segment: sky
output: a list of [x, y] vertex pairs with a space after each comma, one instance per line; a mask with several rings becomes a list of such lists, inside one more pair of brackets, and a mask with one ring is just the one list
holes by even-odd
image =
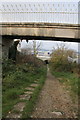
[[[49, 51], [53, 50], [54, 47], [57, 48], [57, 44], [60, 45], [61, 44], [65, 44], [65, 46], [69, 49], [70, 49], [74, 50], [78, 52], [78, 48], [79, 44], [78, 46], [79, 43], [75, 42], [77, 43], [73, 42], [67, 42], [55, 41], [51, 41], [41, 40], [37, 40], [36, 43], [37, 45], [35, 46], [39, 45], [40, 42], [41, 44], [41, 45], [40, 49], [47, 50], [51, 50]], [[28, 47], [32, 48], [33, 44], [33, 42], [34, 41], [30, 40], [28, 42], [27, 44], [25, 40], [23, 40], [22, 43], [22, 48], [28, 48]]]

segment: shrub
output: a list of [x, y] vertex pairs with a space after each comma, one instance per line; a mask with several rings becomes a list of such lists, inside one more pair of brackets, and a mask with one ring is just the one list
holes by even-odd
[[59, 47], [53, 51], [51, 58], [51, 64], [52, 68], [56, 70], [57, 71], [68, 71], [73, 72], [75, 67], [77, 70], [77, 64], [76, 63], [72, 63], [68, 61], [68, 56], [70, 55], [71, 56], [75, 56], [73, 55], [77, 56], [74, 54], [74, 51], [66, 49], [67, 48], [61, 47]]

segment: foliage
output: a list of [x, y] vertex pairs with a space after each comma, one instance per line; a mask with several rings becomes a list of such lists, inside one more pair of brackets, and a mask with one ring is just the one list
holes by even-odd
[[78, 93], [80, 97], [80, 92], [79, 85], [80, 78], [78, 78], [77, 74], [69, 72], [63, 72], [65, 71], [61, 72], [58, 72], [52, 71], [52, 74], [59, 79], [60, 82], [65, 84], [67, 90], [71, 92], [69, 93], [71, 94], [73, 99], [75, 99], [76, 95], [78, 95]]
[[4, 77], [11, 72], [13, 72], [16, 68], [16, 67], [13, 60], [3, 60], [2, 66], [3, 76]]
[[75, 58], [76, 57], [76, 53], [72, 50], [67, 49], [65, 46], [64, 44], [63, 46], [59, 46], [55, 49], [54, 50], [51, 57], [50, 66], [51, 71], [53, 75], [61, 79], [59, 79], [60, 82], [65, 84], [66, 88], [68, 88], [68, 89], [71, 93], [72, 94], [74, 95], [72, 96], [78, 95], [78, 90], [79, 92], [79, 96], [80, 94], [80, 90], [78, 88], [78, 82], [79, 84], [78, 80], [80, 79], [80, 74], [79, 76], [80, 72], [80, 69], [78, 64], [69, 62], [68, 60], [68, 56], [73, 57], [71, 58]]
[[37, 58], [33, 55], [29, 54], [30, 55], [24, 55], [23, 53], [19, 53], [18, 51], [17, 56], [17, 62], [16, 60], [17, 64], [20, 64], [27, 63], [31, 65], [31, 64], [35, 66], [36, 67], [38, 67], [43, 66], [44, 62], [41, 60]]
[[39, 79], [40, 81], [42, 77], [44, 81], [44, 77], [46, 74], [46, 67], [45, 67], [43, 62], [41, 66], [37, 68], [38, 67], [34, 64], [27, 63], [17, 64], [18, 63], [14, 64], [15, 63], [11, 60], [7, 60], [3, 62], [3, 81], [2, 79], [3, 84], [2, 91], [3, 95], [3, 99], [2, 104], [3, 102], [3, 106], [2, 113], [4, 118], [7, 114], [18, 101], [19, 103], [19, 95], [23, 93], [24, 92], [24, 88], [28, 86], [32, 83], [34, 83], [34, 81]]
[[43, 68], [43, 70], [40, 70], [40, 77], [38, 78], [38, 82], [39, 86], [37, 87], [36, 88], [34, 91], [32, 96], [31, 97], [30, 101], [27, 101], [26, 106], [23, 112], [22, 118], [30, 118], [31, 116], [31, 114], [34, 109], [35, 105], [37, 101], [37, 99], [42, 88], [45, 82], [46, 78], [46, 68]]
[[52, 68], [53, 68], [57, 71], [64, 71], [62, 70], [67, 71], [73, 71], [73, 68], [75, 68], [75, 65], [77, 69], [77, 64], [76, 63], [72, 63], [68, 61], [68, 56], [75, 57], [76, 57], [76, 55], [74, 51], [72, 50], [67, 49], [65, 46], [59, 46], [55, 49], [54, 50], [51, 56], [51, 64]]

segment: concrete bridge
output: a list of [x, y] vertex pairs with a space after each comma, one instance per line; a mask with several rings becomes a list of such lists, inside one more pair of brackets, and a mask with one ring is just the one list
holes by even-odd
[[7, 51], [9, 47], [12, 43], [13, 39], [22, 39], [33, 40], [31, 39], [40, 40], [52, 40], [61, 41], [76, 42], [80, 41], [80, 25], [78, 21], [78, 14], [79, 16], [78, 9], [78, 3], [65, 3], [61, 2], [57, 3], [53, 2], [30, 2], [22, 3], [14, 2], [16, 3], [4, 2], [0, 6], [0, 15], [2, 16], [0, 19], [0, 36], [2, 36], [3, 52], [4, 50], [8, 53]]
[[12, 39], [16, 38], [21, 39], [29, 39], [32, 40], [30, 39], [42, 40], [40, 39], [45, 40], [52, 40], [61, 41], [76, 42], [80, 39], [80, 25], [74, 24], [69, 24], [53, 23], [29, 23], [25, 22], [27, 23], [4, 23], [0, 24], [0, 26], [2, 30], [0, 31], [0, 35], [4, 38]]

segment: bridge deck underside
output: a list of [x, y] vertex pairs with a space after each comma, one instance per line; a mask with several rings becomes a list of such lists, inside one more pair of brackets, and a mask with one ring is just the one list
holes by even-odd
[[33, 39], [36, 40], [47, 40], [54, 41], [58, 41], [71, 42], [80, 42], [80, 38], [67, 38], [61, 37], [63, 38], [59, 37], [51, 37], [37, 36], [22, 36], [18, 35], [20, 36], [16, 35], [2, 35], [2, 39], [20, 39], [33, 40]]

